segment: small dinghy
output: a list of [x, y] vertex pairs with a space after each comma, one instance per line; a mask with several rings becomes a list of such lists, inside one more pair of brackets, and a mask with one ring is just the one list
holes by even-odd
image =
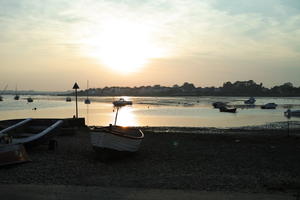
[[0, 144], [0, 167], [3, 166], [15, 164], [22, 163], [30, 161], [30, 160], [26, 151], [23, 145], [21, 144]]
[[110, 124], [110, 126], [97, 128], [97, 127], [92, 128], [90, 133], [91, 139], [91, 143], [93, 148], [101, 159], [104, 160], [126, 154], [131, 154], [138, 151], [141, 143], [144, 138], [144, 133], [140, 129], [132, 127], [124, 127], [116, 125], [118, 114], [120, 108], [118, 106], [116, 111], [115, 121], [114, 125]]
[[95, 128], [91, 130], [91, 142], [93, 146], [93, 147], [96, 151], [108, 149], [110, 150], [122, 152], [137, 152], [144, 137], [144, 136], [143, 132], [139, 129], [135, 128], [123, 127], [121, 126], [111, 125], [107, 127], [97, 128]]

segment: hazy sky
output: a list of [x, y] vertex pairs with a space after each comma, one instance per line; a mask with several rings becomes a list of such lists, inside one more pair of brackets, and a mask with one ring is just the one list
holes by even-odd
[[9, 89], [14, 89], [17, 83], [19, 89], [52, 90], [64, 90], [71, 89], [76, 80], [81, 88], [85, 90], [87, 79], [90, 87], [119, 86], [135, 86], [159, 84], [169, 86], [186, 82], [191, 82], [198, 86], [220, 86], [224, 81], [251, 80], [262, 82], [268, 87], [286, 82], [291, 82], [300, 87], [300, 0], [294, 0], [159, 0], [10, 0], [0, 0], [0, 89], [9, 84]]

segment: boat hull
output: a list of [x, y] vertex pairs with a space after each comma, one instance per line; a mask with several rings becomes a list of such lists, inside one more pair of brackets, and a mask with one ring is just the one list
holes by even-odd
[[23, 145], [17, 144], [6, 144], [4, 145], [0, 145], [0, 166], [4, 166], [9, 165], [26, 162], [30, 161], [30, 160], [26, 151]]
[[105, 127], [92, 130], [90, 134], [91, 138], [91, 142], [93, 147], [96, 151], [97, 152], [114, 152], [123, 153], [127, 152], [130, 153], [137, 152], [144, 137], [144, 135], [142, 131], [138, 129], [130, 128], [125, 128], [117, 126], [112, 126], [110, 127]]

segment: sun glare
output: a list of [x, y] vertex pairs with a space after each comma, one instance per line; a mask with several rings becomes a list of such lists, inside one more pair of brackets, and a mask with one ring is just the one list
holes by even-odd
[[95, 36], [86, 40], [85, 43], [87, 43], [89, 47], [88, 51], [90, 55], [98, 59], [103, 64], [108, 67], [117, 72], [125, 73], [129, 73], [137, 71], [146, 64], [149, 59], [163, 56], [162, 50], [154, 45], [153, 38], [151, 38], [151, 31], [148, 27], [143, 25], [130, 22], [126, 20], [107, 20], [105, 23], [101, 24], [101, 31]]

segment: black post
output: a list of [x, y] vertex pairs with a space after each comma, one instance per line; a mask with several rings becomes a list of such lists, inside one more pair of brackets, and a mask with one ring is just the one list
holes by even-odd
[[79, 89], [79, 87], [77, 83], [75, 81], [74, 87], [73, 85], [73, 89], [75, 89], [75, 93], [76, 105], [76, 118], [78, 118], [78, 107], [77, 94], [77, 89]]
[[75, 93], [76, 105], [76, 118], [78, 118], [78, 107], [77, 94], [77, 89], [75, 89]]

